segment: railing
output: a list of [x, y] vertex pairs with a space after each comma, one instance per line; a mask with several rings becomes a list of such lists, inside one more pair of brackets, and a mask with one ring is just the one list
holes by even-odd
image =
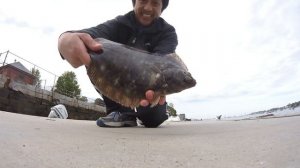
[[[24, 94], [46, 100], [51, 102], [55, 102], [61, 104], [67, 105], [75, 107], [80, 107], [85, 109], [98, 111], [103, 112], [105, 112], [105, 107], [100, 105], [98, 105], [93, 102], [86, 102], [79, 100], [75, 98], [71, 98], [53, 91], [50, 91], [36, 87], [32, 85], [24, 84], [14, 81], [13, 80], [11, 84], [10, 82], [10, 88], [16, 91], [20, 91]], [[0, 74], [0, 87], [4, 87], [4, 85], [8, 78], [5, 76]]]

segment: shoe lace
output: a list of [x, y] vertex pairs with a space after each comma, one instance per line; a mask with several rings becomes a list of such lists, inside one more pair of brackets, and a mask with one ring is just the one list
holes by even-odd
[[122, 114], [119, 112], [114, 112], [113, 118], [114, 120], [118, 120], [119, 118]]

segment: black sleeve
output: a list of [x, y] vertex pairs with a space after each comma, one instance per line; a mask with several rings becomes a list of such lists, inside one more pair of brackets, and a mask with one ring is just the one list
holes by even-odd
[[[114, 41], [117, 39], [117, 35], [119, 27], [119, 24], [116, 19], [112, 19], [105, 22], [94, 27], [89, 28], [80, 30], [67, 31], [65, 32], [64, 33], [69, 32], [78, 32], [85, 33], [89, 34], [92, 38], [105, 38]], [[62, 59], [64, 59], [64, 58], [60, 52], [60, 54]], [[63, 33], [62, 33], [60, 36], [63, 34]]]
[[155, 53], [164, 54], [174, 53], [178, 44], [178, 41], [176, 32], [174, 27], [172, 26], [171, 25], [168, 29], [164, 30], [164, 31], [161, 36], [160, 36], [158, 41], [159, 41], [157, 45], [153, 48], [153, 52]]
[[80, 32], [89, 34], [93, 38], [105, 38], [113, 41], [116, 40], [117, 37], [116, 36], [118, 33], [119, 24], [116, 19], [112, 19], [112, 20], [107, 21], [94, 27], [89, 28], [77, 31], [74, 32]]

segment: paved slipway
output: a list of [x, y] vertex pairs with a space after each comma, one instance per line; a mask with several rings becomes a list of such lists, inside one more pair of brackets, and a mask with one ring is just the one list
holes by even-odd
[[97, 127], [94, 121], [88, 121], [53, 119], [42, 117], [24, 115], [0, 111], [0, 167], [7, 168], [76, 168], [74, 167], [83, 168], [145, 168], [174, 168], [178, 167], [205, 168], [300, 168], [300, 116], [290, 117], [266, 119], [234, 121], [212, 121], [184, 122], [166, 122], [159, 128], [145, 128], [141, 126], [130, 128], [103, 128]]

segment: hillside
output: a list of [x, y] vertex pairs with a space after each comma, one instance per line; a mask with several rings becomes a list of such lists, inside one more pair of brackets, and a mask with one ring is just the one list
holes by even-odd
[[292, 103], [291, 103], [285, 106], [281, 107], [274, 108], [267, 110], [255, 112], [251, 113], [250, 115], [262, 114], [267, 113], [271, 113], [285, 111], [292, 111], [299, 107], [300, 107], [300, 101]]

